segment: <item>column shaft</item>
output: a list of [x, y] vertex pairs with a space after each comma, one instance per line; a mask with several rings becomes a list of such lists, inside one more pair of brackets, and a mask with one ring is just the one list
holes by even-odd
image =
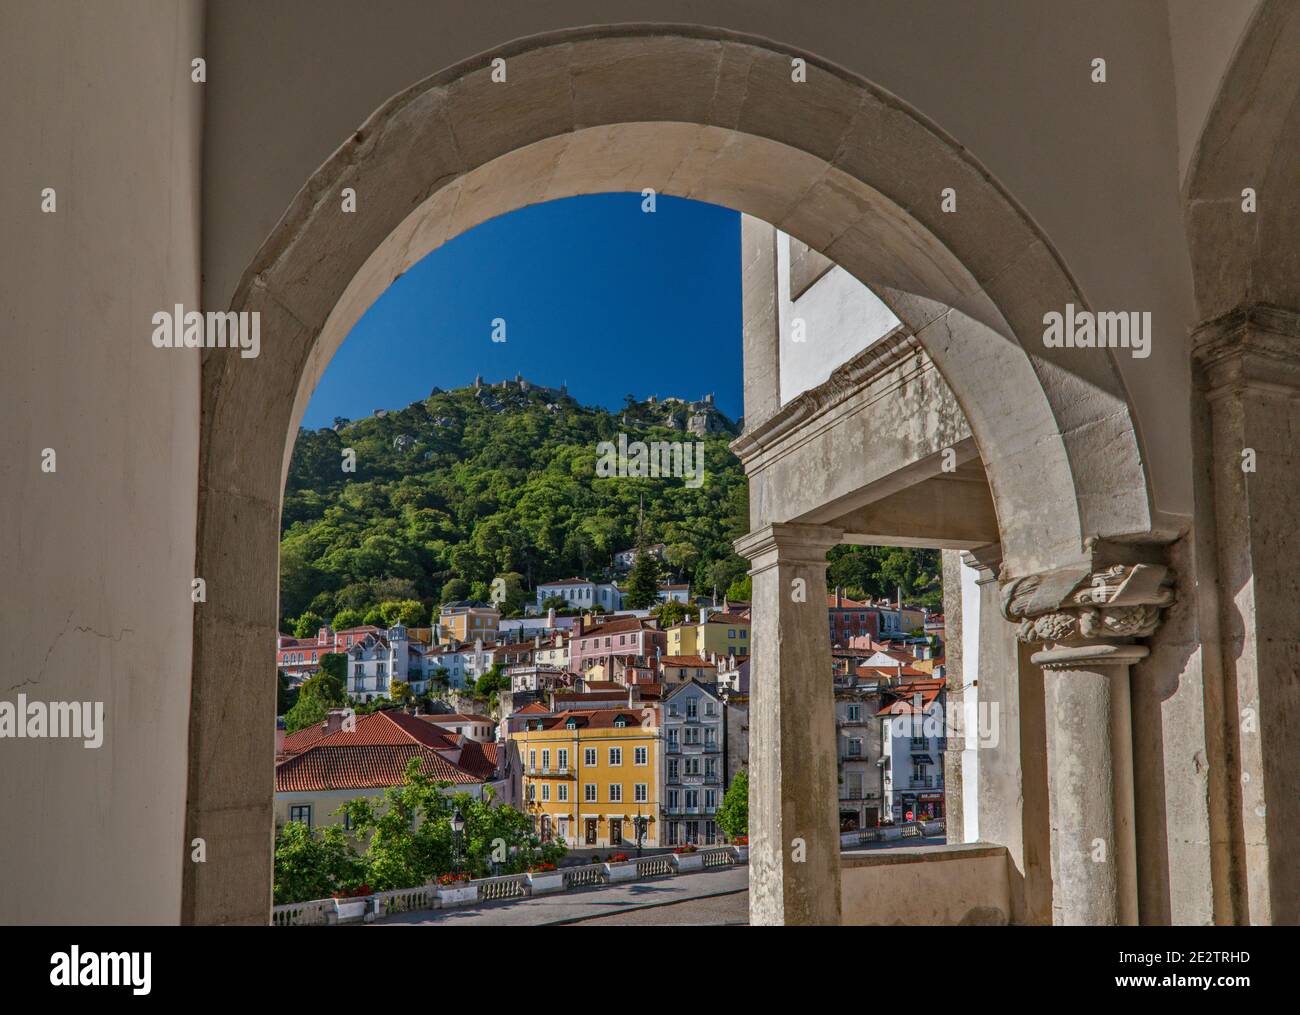
[[1131, 925], [1137, 923], [1136, 852], [1134, 832], [1132, 746], [1129, 669], [1132, 662], [1147, 655], [1145, 647], [1133, 644], [1060, 648], [1035, 654], [1032, 661], [1044, 668], [1047, 721], [1047, 749], [1053, 881], [1052, 922], [1058, 925]]
[[838, 541], [839, 531], [815, 526], [773, 525], [737, 540], [737, 551], [752, 561], [754, 634], [751, 650], [750, 770], [750, 918], [753, 925], [839, 924], [841, 910], [837, 775], [831, 652], [825, 581], [825, 552]]

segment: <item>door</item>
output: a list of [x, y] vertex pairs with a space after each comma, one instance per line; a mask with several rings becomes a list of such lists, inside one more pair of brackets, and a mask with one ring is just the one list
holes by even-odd
[[597, 846], [597, 820], [589, 818], [585, 820], [585, 828], [584, 843], [588, 846]]
[[612, 818], [610, 820], [609, 845], [616, 846], [623, 844], [622, 829], [622, 819]]

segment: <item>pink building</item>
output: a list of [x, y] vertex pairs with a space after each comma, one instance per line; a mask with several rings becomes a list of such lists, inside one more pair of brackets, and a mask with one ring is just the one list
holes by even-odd
[[300, 639], [282, 635], [277, 638], [276, 667], [287, 674], [296, 684], [304, 681], [320, 669], [319, 657], [327, 653], [343, 653], [354, 643], [362, 640], [371, 633], [382, 633], [380, 628], [372, 626], [363, 626], [335, 632], [327, 624], [319, 629], [316, 638]]
[[584, 618], [582, 626], [573, 630], [570, 645], [570, 669], [580, 674], [596, 663], [607, 663], [611, 672], [614, 657], [635, 656], [649, 660], [666, 650], [666, 633], [658, 628], [654, 620], [637, 617], [617, 617], [601, 623]]

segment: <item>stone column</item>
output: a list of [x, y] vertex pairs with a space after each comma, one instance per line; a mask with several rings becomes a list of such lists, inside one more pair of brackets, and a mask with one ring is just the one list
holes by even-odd
[[1257, 924], [1300, 923], [1300, 653], [1300, 598], [1296, 576], [1300, 552], [1300, 457], [1294, 438], [1300, 431], [1300, 312], [1260, 304], [1239, 308], [1197, 328], [1192, 336], [1197, 399], [1198, 475], [1208, 477], [1207, 504], [1198, 504], [1197, 525], [1212, 535], [1214, 572], [1202, 574], [1198, 585], [1217, 599], [1223, 680], [1223, 734], [1227, 754], [1226, 827], [1213, 836], [1231, 843], [1232, 920]]
[[1160, 619], [1160, 610], [1174, 600], [1168, 569], [1158, 564], [1115, 565], [1095, 572], [1085, 568], [1065, 569], [1010, 581], [1003, 589], [1003, 611], [1006, 618], [1020, 622], [1019, 639], [1045, 645], [1031, 660], [1044, 670], [1048, 783], [1053, 894], [1052, 919], [1057, 925], [1112, 925], [1137, 923], [1137, 884], [1133, 802], [1132, 735], [1128, 668], [1149, 650], [1134, 640], [1152, 635]]
[[1010, 859], [1012, 921], [1017, 924], [1044, 925], [1051, 921], [1051, 874], [1045, 721], [1042, 671], [1030, 662], [1030, 649], [1016, 638], [1016, 630], [1002, 618], [997, 576], [1001, 565], [1001, 547], [995, 544], [962, 554], [963, 566], [974, 571], [976, 591], [970, 606], [978, 628], [974, 642], [975, 663], [967, 665], [967, 682], [974, 682], [978, 705], [976, 734], [978, 831], [980, 840], [1006, 846]]
[[818, 526], [773, 524], [736, 540], [737, 553], [753, 562], [753, 642], [751, 646], [750, 741], [750, 920], [753, 925], [839, 924], [841, 910], [837, 772], [831, 651], [825, 577], [827, 550], [841, 539], [839, 530]]

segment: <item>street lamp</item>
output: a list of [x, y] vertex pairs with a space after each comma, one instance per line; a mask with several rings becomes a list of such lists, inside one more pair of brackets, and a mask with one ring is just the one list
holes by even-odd
[[462, 839], [466, 821], [457, 807], [450, 821], [453, 837], [453, 862], [454, 870], [459, 873]]
[[635, 822], [637, 837], [637, 854], [638, 858], [642, 856], [642, 847], [648, 819], [638, 812]]

